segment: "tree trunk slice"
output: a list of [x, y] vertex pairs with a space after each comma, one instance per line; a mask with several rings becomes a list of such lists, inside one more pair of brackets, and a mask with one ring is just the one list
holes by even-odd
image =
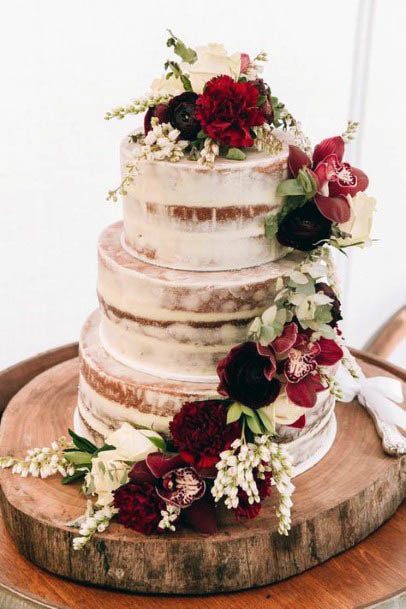
[[[301, 572], [356, 544], [377, 528], [395, 512], [405, 495], [404, 470], [405, 459], [395, 459], [384, 454], [372, 422], [365, 411], [355, 403], [337, 406], [338, 432], [333, 448], [319, 464], [296, 479], [292, 530], [288, 538], [277, 535], [274, 499], [267, 503], [257, 519], [237, 524], [227, 513], [218, 534], [209, 536], [182, 529], [171, 535], [144, 537], [113, 523], [106, 533], [97, 535], [81, 552], [73, 551], [71, 543], [76, 532], [64, 525], [84, 511], [85, 501], [78, 491], [78, 486], [62, 486], [58, 477], [42, 480], [16, 477], [6, 470], [1, 476], [1, 501], [6, 527], [21, 553], [42, 568], [70, 579], [123, 590], [150, 593], [195, 594], [238, 590], [276, 582]], [[76, 402], [78, 363], [75, 359], [58, 365], [37, 376], [18, 392], [7, 407], [1, 427], [0, 443], [1, 453], [17, 453], [29, 447], [47, 445], [65, 432], [72, 423], [72, 415]], [[365, 363], [364, 369], [367, 374], [391, 374], [387, 371]]]

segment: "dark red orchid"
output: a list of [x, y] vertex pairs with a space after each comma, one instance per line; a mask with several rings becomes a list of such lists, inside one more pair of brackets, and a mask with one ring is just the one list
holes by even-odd
[[157, 496], [167, 504], [179, 507], [185, 517], [193, 527], [200, 532], [211, 533], [216, 531], [216, 522], [214, 502], [207, 491], [205, 480], [196, 470], [184, 461], [180, 455], [166, 455], [159, 452], [148, 454], [145, 460], [134, 464], [129, 473], [130, 483], [154, 485]]
[[337, 363], [343, 356], [343, 351], [333, 340], [322, 338], [314, 342], [310, 342], [308, 334], [304, 333], [299, 333], [293, 346], [289, 349], [284, 366], [284, 373], [286, 380], [286, 392], [289, 399], [297, 405], [303, 407], [313, 407], [317, 399], [317, 393], [325, 389], [318, 371], [318, 366], [331, 366]]
[[300, 169], [307, 168], [316, 180], [317, 186], [317, 191], [314, 198], [317, 207], [322, 215], [329, 220], [340, 224], [349, 221], [351, 213], [350, 205], [346, 197], [355, 195], [358, 191], [364, 191], [368, 185], [368, 178], [364, 172], [343, 161], [345, 143], [341, 135], [324, 140], [315, 147], [312, 160], [298, 146], [289, 146], [289, 152], [288, 165], [291, 176], [296, 178]]

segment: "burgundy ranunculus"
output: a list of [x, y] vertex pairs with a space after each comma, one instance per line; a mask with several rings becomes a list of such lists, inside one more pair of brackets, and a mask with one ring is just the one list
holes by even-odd
[[167, 119], [171, 124], [172, 126], [180, 131], [180, 138], [186, 140], [194, 140], [202, 127], [196, 117], [196, 106], [195, 106], [198, 95], [193, 92], [185, 92], [174, 97], [169, 101], [167, 108]]
[[238, 494], [239, 502], [238, 507], [233, 511], [237, 520], [244, 518], [252, 519], [257, 517], [261, 509], [263, 500], [267, 497], [271, 495], [271, 488], [272, 472], [265, 472], [263, 479], [258, 478], [254, 470], [254, 477], [259, 494], [260, 502], [249, 503], [247, 493], [240, 488]]
[[254, 342], [246, 342], [232, 348], [226, 357], [218, 362], [217, 371], [220, 381], [218, 388], [219, 393], [252, 408], [259, 408], [267, 405], [276, 400], [280, 390], [280, 383], [274, 376], [276, 372], [276, 361], [274, 353], [271, 349], [259, 346]]
[[289, 213], [280, 224], [278, 230], [276, 237], [281, 244], [302, 251], [309, 251], [315, 248], [318, 243], [330, 238], [332, 230], [332, 222], [322, 215], [312, 200], [298, 209], [296, 209]]
[[257, 107], [257, 103], [259, 95], [258, 89], [250, 82], [235, 82], [230, 76], [222, 75], [212, 79], [206, 84], [203, 94], [199, 95], [196, 104], [196, 116], [200, 123], [205, 134], [221, 144], [232, 147], [252, 147], [254, 142], [250, 129], [255, 126], [261, 126], [265, 121], [265, 116], [261, 109]]
[[228, 449], [233, 441], [241, 435], [241, 427], [238, 421], [227, 426], [227, 404], [220, 400], [209, 400], [207, 401], [185, 403], [182, 408], [174, 417], [170, 424], [170, 429], [175, 446], [186, 463], [193, 465], [199, 470], [213, 467], [219, 460], [219, 455], [223, 450]]
[[314, 200], [321, 214], [329, 220], [340, 224], [349, 221], [351, 213], [350, 206], [346, 195], [354, 196], [357, 192], [364, 191], [368, 185], [368, 178], [364, 172], [343, 161], [345, 143], [341, 135], [324, 140], [316, 146], [311, 160], [298, 146], [290, 146], [288, 164], [291, 176], [296, 178], [299, 170], [305, 167], [312, 171], [312, 175], [317, 179], [317, 190]]
[[136, 531], [147, 535], [163, 531], [157, 527], [162, 518], [161, 511], [166, 509], [166, 503], [159, 497], [153, 484], [147, 483], [142, 484], [131, 481], [114, 491], [114, 506], [119, 510], [116, 519], [123, 525]]
[[336, 294], [332, 288], [327, 284], [323, 282], [318, 282], [315, 286], [316, 292], [322, 292], [328, 297], [332, 300], [331, 307], [332, 320], [329, 325], [336, 328], [338, 321], [342, 320], [341, 309], [341, 304]]
[[167, 122], [168, 118], [167, 113], [169, 107], [165, 104], [159, 104], [149, 108], [144, 116], [144, 130], [145, 136], [152, 129], [151, 120], [154, 117], [158, 118], [159, 123]]

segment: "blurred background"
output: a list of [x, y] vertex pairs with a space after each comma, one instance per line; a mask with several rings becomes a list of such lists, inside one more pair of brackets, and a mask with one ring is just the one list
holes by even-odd
[[[401, 0], [308, 0], [258, 0], [253, 4], [228, 0], [134, 2], [130, 0], [72, 0], [68, 3], [55, 0], [16, 0], [3, 4], [0, 28], [1, 85], [0, 108], [0, 273], [0, 369], [47, 348], [77, 340], [84, 319], [96, 305], [96, 244], [101, 228], [121, 217], [120, 205], [106, 202], [106, 191], [119, 182], [119, 144], [122, 137], [134, 128], [135, 118], [104, 122], [104, 112], [146, 92], [152, 79], [163, 72], [168, 28], [192, 46], [221, 41], [230, 52], [267, 50], [271, 59], [264, 73], [274, 93], [285, 102], [314, 143], [343, 131], [348, 117], [363, 122], [359, 140], [350, 147], [351, 163], [361, 166], [370, 177], [369, 193], [378, 199], [373, 248], [354, 251], [340, 266], [344, 289], [345, 332], [349, 344], [360, 348], [404, 302], [406, 194], [405, 154], [406, 122], [403, 114], [406, 89], [404, 77], [406, 3]], [[394, 363], [404, 364], [405, 345], [392, 355]]]

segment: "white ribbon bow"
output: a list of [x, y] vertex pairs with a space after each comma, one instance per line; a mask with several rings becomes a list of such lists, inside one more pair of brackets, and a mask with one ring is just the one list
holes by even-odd
[[388, 454], [397, 455], [406, 454], [406, 410], [399, 406], [403, 402], [402, 386], [400, 381], [393, 378], [380, 376], [367, 378], [351, 356], [351, 363], [355, 363], [358, 378], [354, 378], [345, 366], [341, 363], [334, 378], [340, 386], [342, 393], [340, 401], [349, 402], [356, 397], [361, 405], [365, 407], [374, 420], [377, 431], [382, 439], [383, 447]]

